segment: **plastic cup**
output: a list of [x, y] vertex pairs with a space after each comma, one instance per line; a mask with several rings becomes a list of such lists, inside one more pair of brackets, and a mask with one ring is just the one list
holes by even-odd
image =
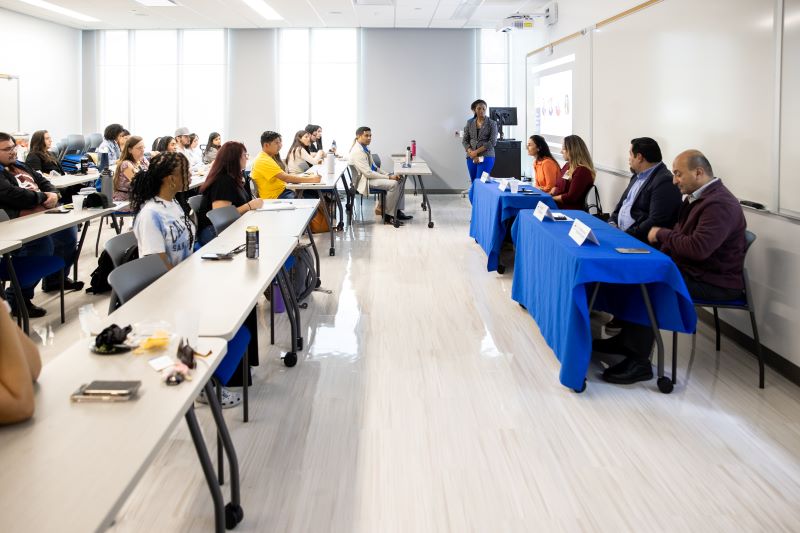
[[81, 194], [75, 194], [72, 198], [74, 209], [76, 211], [82, 211], [83, 209], [84, 200], [87, 197]]

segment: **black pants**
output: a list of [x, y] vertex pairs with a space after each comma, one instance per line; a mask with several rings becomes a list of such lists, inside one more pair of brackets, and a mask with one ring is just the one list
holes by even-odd
[[[649, 361], [655, 339], [651, 325], [646, 326], [621, 320], [623, 326], [619, 334], [615, 337], [638, 358]], [[684, 274], [683, 277], [690, 295], [693, 299], [713, 301], [725, 301], [739, 298], [742, 294], [742, 290], [719, 287], [696, 280]]]

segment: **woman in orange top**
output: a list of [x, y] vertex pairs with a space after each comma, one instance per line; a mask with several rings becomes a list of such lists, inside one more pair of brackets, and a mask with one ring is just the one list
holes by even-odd
[[533, 166], [535, 178], [534, 184], [537, 188], [549, 193], [555, 186], [561, 170], [551, 153], [549, 147], [544, 138], [538, 135], [532, 135], [527, 142], [527, 150], [529, 155], [535, 158]]

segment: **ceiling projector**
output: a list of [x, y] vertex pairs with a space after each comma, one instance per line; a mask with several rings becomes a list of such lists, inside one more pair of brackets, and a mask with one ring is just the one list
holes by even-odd
[[526, 14], [517, 12], [505, 18], [497, 25], [496, 30], [500, 32], [508, 32], [518, 30], [530, 30], [534, 28], [534, 18], [543, 18], [547, 26], [553, 26], [557, 21], [557, 2], [552, 2], [544, 7], [541, 12]]

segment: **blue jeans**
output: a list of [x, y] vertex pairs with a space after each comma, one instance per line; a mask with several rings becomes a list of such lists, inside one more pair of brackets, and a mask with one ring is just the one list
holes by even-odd
[[483, 172], [490, 173], [494, 165], [495, 157], [484, 157], [484, 162], [475, 164], [470, 157], [466, 159], [471, 184], [475, 179], [480, 178]]
[[[32, 241], [24, 245], [12, 255], [15, 257], [56, 256], [63, 258], [65, 262], [65, 275], [68, 273], [75, 261], [77, 254], [77, 227], [71, 227]], [[60, 273], [55, 273], [44, 278], [43, 287], [58, 287], [60, 283]], [[32, 285], [20, 287], [25, 298], [32, 299], [34, 292], [34, 288], [40, 280], [36, 280]], [[13, 302], [13, 290], [6, 288], [6, 297], [9, 302]]]
[[294, 192], [292, 190], [288, 189], [284, 189], [284, 190], [278, 197], [278, 199], [293, 199], [296, 197]]

